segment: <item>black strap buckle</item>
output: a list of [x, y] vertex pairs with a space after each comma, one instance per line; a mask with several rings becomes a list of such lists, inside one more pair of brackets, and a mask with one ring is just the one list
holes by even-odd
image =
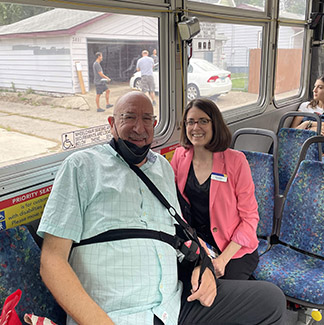
[[181, 245], [180, 250], [184, 255], [186, 260], [187, 260], [190, 262], [195, 262], [200, 256], [200, 249], [198, 245], [195, 241], [186, 241]]

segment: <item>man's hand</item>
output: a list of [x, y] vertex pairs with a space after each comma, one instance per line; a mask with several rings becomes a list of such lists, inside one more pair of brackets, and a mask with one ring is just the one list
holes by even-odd
[[212, 305], [216, 296], [217, 292], [216, 282], [214, 276], [209, 268], [206, 268], [203, 274], [201, 279], [201, 283], [199, 283], [200, 265], [194, 269], [191, 279], [192, 288], [191, 292], [193, 293], [186, 300], [190, 302], [198, 299], [202, 305], [208, 307]]

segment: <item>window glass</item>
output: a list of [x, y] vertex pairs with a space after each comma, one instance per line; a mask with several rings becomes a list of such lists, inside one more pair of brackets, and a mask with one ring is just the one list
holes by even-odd
[[301, 81], [302, 61], [304, 37], [304, 29], [300, 27], [279, 26], [278, 46], [276, 62], [275, 87], [275, 99], [278, 100], [298, 95], [299, 93]]
[[223, 6], [230, 7], [234, 7], [242, 9], [257, 11], [264, 11], [265, 4], [265, 0], [190, 0], [196, 2], [201, 2], [210, 4]]
[[[159, 72], [158, 65], [159, 51], [158, 44], [159, 18], [110, 13], [47, 8], [0, 3], [0, 167], [44, 156], [80, 146], [88, 145], [109, 139], [110, 135], [107, 118], [112, 112], [113, 106], [107, 108], [107, 104], [114, 105], [119, 96], [137, 88], [141, 89], [141, 72], [136, 72], [137, 61], [141, 58], [143, 50], [147, 49], [150, 57], [156, 49], [154, 74], [155, 84], [155, 115], [159, 116]], [[99, 92], [108, 86], [110, 92], [108, 100], [104, 93], [98, 99], [94, 80], [95, 73], [93, 67], [98, 52], [102, 53], [101, 65], [103, 74], [112, 80], [107, 84], [104, 77], [99, 78]], [[102, 111], [97, 111], [97, 98]]]
[[303, 0], [281, 0], [280, 3], [279, 12], [279, 16], [281, 17], [293, 19], [297, 19], [304, 20], [305, 18], [307, 1]]
[[200, 25], [201, 31], [193, 40], [192, 45], [193, 49], [193, 53], [188, 70], [187, 91], [189, 100], [198, 97], [196, 96], [208, 97], [215, 101], [218, 106], [222, 111], [243, 106], [250, 104], [256, 103], [259, 97], [261, 58], [261, 41], [262, 27], [245, 25], [217, 23], [201, 22]]

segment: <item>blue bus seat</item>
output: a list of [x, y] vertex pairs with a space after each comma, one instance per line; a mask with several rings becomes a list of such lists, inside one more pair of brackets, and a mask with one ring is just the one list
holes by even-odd
[[269, 247], [269, 238], [273, 232], [274, 218], [275, 187], [274, 178], [273, 156], [266, 153], [246, 151], [241, 151], [244, 153], [249, 163], [253, 180], [255, 185], [255, 194], [258, 205], [259, 221], [257, 230], [257, 234], [259, 238], [259, 255], [263, 254]]
[[259, 244], [258, 251], [260, 256], [270, 248], [270, 239], [276, 229], [275, 220], [275, 204], [278, 193], [278, 181], [277, 150], [277, 138], [274, 132], [269, 130], [259, 129], [244, 128], [238, 130], [233, 134], [232, 147], [234, 147], [237, 138], [241, 135], [246, 134], [266, 136], [271, 138], [274, 150], [274, 154], [270, 154], [261, 152], [242, 150], [245, 155], [250, 166], [252, 176], [255, 186], [255, 194], [258, 205], [258, 212], [260, 218], [257, 230], [257, 234], [259, 239]]
[[324, 212], [324, 165], [321, 161], [305, 160], [306, 152], [309, 147], [316, 142], [324, 142], [324, 137], [320, 136], [316, 136], [309, 139], [304, 143], [299, 160], [291, 178], [288, 183], [288, 188], [285, 194], [286, 198], [283, 208], [279, 236], [279, 243], [272, 246], [271, 249], [261, 256], [258, 266], [254, 273], [254, 277], [258, 280], [264, 280], [272, 282], [281, 288], [289, 300], [307, 307], [319, 308], [324, 309], [324, 224], [323, 220]]
[[66, 323], [66, 313], [61, 309], [43, 283], [39, 274], [40, 262], [40, 249], [25, 226], [17, 226], [19, 227], [0, 231], [0, 307], [1, 309], [6, 298], [18, 289], [22, 289], [22, 296], [16, 308], [16, 312], [24, 325], [23, 317], [25, 313], [32, 313], [38, 316], [43, 316], [48, 318], [57, 324], [62, 325]]
[[[300, 112], [288, 112], [282, 116], [279, 122], [277, 133], [278, 139], [278, 157], [279, 179], [279, 190], [280, 194], [283, 194], [289, 180], [292, 175], [297, 163], [302, 145], [308, 138], [321, 134], [321, 118], [317, 114]], [[284, 128], [284, 122], [288, 117], [303, 116], [317, 122], [317, 131], [301, 129]], [[314, 144], [307, 153], [306, 159], [313, 160], [322, 160], [322, 146]]]
[[[279, 179], [279, 190], [282, 195], [286, 188], [288, 182], [294, 171], [300, 152], [301, 147], [304, 142], [309, 138], [316, 135], [315, 131], [300, 129], [285, 128], [281, 128], [278, 133], [278, 157]], [[310, 149], [307, 154], [307, 160], [319, 160], [319, 152], [318, 147], [315, 143]]]

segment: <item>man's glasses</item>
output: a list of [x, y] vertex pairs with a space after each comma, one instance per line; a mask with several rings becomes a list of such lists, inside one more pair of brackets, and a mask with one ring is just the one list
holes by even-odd
[[[138, 120], [139, 116], [135, 114], [129, 113], [121, 113], [120, 116], [122, 120], [125, 124], [130, 124], [135, 125], [135, 124]], [[142, 117], [143, 124], [146, 126], [150, 126], [154, 125], [155, 119], [156, 121], [156, 116], [151, 114], [144, 114]]]
[[193, 119], [188, 119], [185, 121], [185, 125], [188, 126], [193, 126], [197, 123], [200, 126], [205, 126], [211, 122], [211, 119], [205, 118], [200, 118], [196, 121]]

